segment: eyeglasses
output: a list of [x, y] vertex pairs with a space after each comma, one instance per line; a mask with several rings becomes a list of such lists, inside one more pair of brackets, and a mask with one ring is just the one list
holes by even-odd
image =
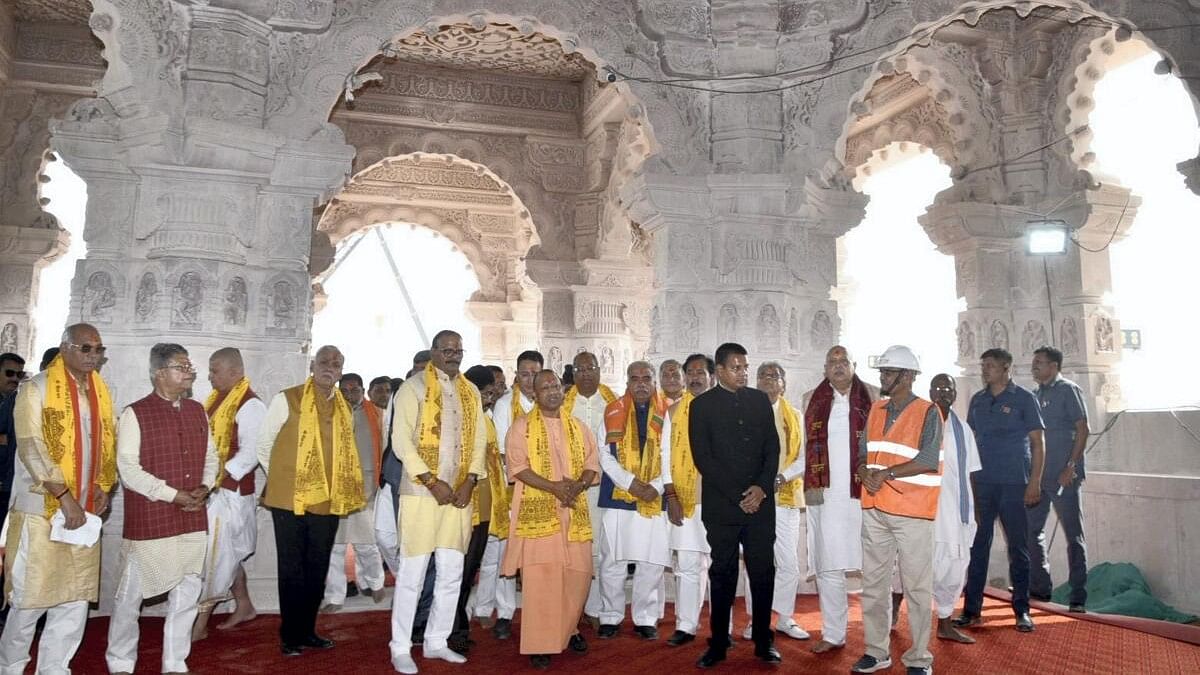
[[777, 374], [764, 374], [758, 376], [758, 379], [770, 381], [778, 381], [783, 379], [783, 377]]
[[573, 371], [577, 374], [584, 373], [588, 373], [599, 372], [600, 368], [597, 366], [588, 366], [586, 367], [575, 367]]
[[3, 374], [7, 377], [11, 378], [24, 379], [28, 373], [24, 370], [4, 369]]
[[105, 354], [107, 349], [105, 346], [101, 345], [81, 344], [83, 345], [69, 343], [67, 346], [75, 349], [84, 354], [88, 354], [94, 352], [101, 356]]
[[442, 356], [447, 358], [457, 356], [461, 356], [465, 353], [463, 349], [442, 348], [437, 350]]
[[195, 373], [196, 369], [193, 364], [188, 363], [184, 364], [171, 364], [164, 367], [164, 369], [170, 369], [179, 371], [185, 373]]

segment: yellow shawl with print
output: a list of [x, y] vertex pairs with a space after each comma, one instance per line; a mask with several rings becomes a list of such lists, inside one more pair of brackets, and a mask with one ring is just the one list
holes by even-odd
[[[561, 524], [557, 509], [559, 502], [554, 494], [525, 485], [517, 515], [515, 534], [525, 538], [540, 538], [560, 532]], [[529, 465], [532, 470], [544, 479], [552, 480], [552, 462], [548, 436], [540, 409], [535, 405], [527, 419], [526, 437]], [[570, 478], [577, 480], [584, 470], [586, 451], [582, 428], [577, 418], [560, 415], [566, 436], [569, 461]], [[571, 508], [568, 530], [568, 542], [590, 542], [593, 537], [585, 492], [580, 493]]]
[[[637, 479], [645, 483], [650, 483], [661, 475], [660, 436], [666, 407], [656, 391], [650, 400], [645, 445], [639, 447], [639, 442], [634, 401], [630, 393], [608, 405], [605, 414], [606, 444], [617, 444], [616, 456], [621, 466], [634, 474]], [[635, 504], [640, 515], [650, 518], [662, 513], [662, 499], [646, 502], [639, 500], [626, 490], [614, 486], [613, 499]]]
[[309, 506], [330, 502], [330, 513], [341, 516], [362, 509], [365, 505], [365, 500], [362, 471], [353, 431], [352, 412], [341, 392], [334, 386], [332, 403], [333, 413], [331, 437], [333, 443], [331, 481], [327, 480], [323, 444], [316, 401], [317, 393], [311, 375], [305, 383], [300, 402], [296, 469], [292, 511], [297, 515], [303, 515]]
[[[441, 386], [433, 365], [429, 362], [424, 371], [425, 397], [421, 407], [417, 449], [418, 455], [432, 474], [437, 477], [440, 464], [440, 452], [442, 400]], [[465, 480], [469, 472], [479, 420], [477, 414], [480, 407], [478, 389], [460, 373], [453, 380], [462, 414], [462, 420], [459, 443], [460, 451], [458, 474], [453, 483], [456, 487]]]
[[[53, 359], [47, 370], [42, 416], [43, 436], [49, 457], [60, 470], [66, 486], [75, 498], [81, 494], [80, 486], [87, 482], [98, 485], [106, 492], [111, 491], [117, 480], [115, 434], [112, 401], [106, 384], [97, 371], [88, 375], [88, 400], [91, 412], [90, 448], [82, 448], [82, 431], [79, 427], [81, 420], [78, 414], [79, 394], [77, 385], [60, 354]], [[45, 514], [49, 519], [59, 508], [59, 502], [48, 490], [44, 496]], [[82, 476], [84, 451], [90, 454], [91, 476]], [[96, 491], [90, 490], [88, 504], [81, 505], [87, 510], [92, 511]]]
[[[785, 435], [780, 441], [786, 448], [784, 459], [779, 468], [780, 473], [798, 459], [803, 442], [803, 426], [795, 410], [787, 400], [781, 396], [779, 403]], [[798, 478], [781, 485], [775, 494], [778, 505], [796, 508], [804, 505], [803, 498], [802, 479]]]
[[671, 476], [674, 490], [682, 508], [685, 517], [689, 518], [694, 515], [698, 492], [699, 474], [693, 460], [690, 444], [689, 425], [690, 405], [695, 396], [687, 389], [679, 402], [671, 420], [670, 456], [671, 462]]

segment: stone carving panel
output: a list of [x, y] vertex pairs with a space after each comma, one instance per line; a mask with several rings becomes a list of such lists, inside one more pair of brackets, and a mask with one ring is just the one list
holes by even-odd
[[171, 324], [171, 328], [197, 330], [203, 328], [203, 307], [205, 291], [204, 280], [198, 272], [188, 271], [181, 275], [173, 290]]
[[295, 284], [287, 280], [280, 279], [271, 284], [266, 291], [267, 328], [268, 334], [285, 335], [294, 335], [300, 320], [301, 309], [299, 305], [299, 292]]
[[1116, 339], [1114, 333], [1113, 321], [1106, 315], [1102, 313], [1097, 313], [1094, 317], [1093, 321], [1095, 337], [1095, 351], [1097, 354], [1106, 353], [1116, 353]]
[[11, 322], [5, 324], [0, 331], [0, 352], [7, 353], [18, 353], [18, 328], [16, 324]]
[[229, 281], [224, 298], [224, 306], [223, 311], [224, 321], [227, 326], [245, 326], [249, 304], [247, 282], [243, 277], [237, 276]]
[[1022, 354], [1027, 355], [1032, 355], [1036, 349], [1049, 344], [1046, 328], [1040, 321], [1033, 320], [1029, 320], [1024, 327], [1022, 335]]
[[777, 354], [780, 349], [780, 340], [781, 330], [779, 317], [773, 304], [768, 303], [762, 307], [758, 316], [756, 333], [758, 349], [769, 354]]
[[1059, 337], [1062, 345], [1062, 350], [1064, 355], [1074, 355], [1079, 353], [1079, 338], [1078, 331], [1075, 320], [1070, 317], [1062, 319]]
[[976, 347], [976, 337], [975, 332], [971, 325], [968, 321], [961, 321], [957, 329], [958, 353], [960, 360], [969, 360], [975, 357], [978, 353]]
[[739, 319], [739, 313], [737, 307], [732, 304], [724, 304], [720, 310], [720, 324], [722, 332], [722, 339], [727, 340], [734, 340], [738, 339]]
[[105, 271], [97, 271], [90, 275], [86, 284], [83, 295], [83, 319], [89, 322], [106, 324], [111, 322], [117, 296], [112, 275]]
[[998, 319], [992, 322], [989, 333], [989, 343], [991, 347], [1009, 350], [1009, 332], [1007, 326]]
[[156, 297], [159, 290], [157, 281], [153, 272], [147, 271], [142, 276], [135, 297], [135, 306], [134, 311], [135, 319], [140, 323], [146, 323], [152, 319], [156, 303]]
[[409, 63], [456, 67], [471, 70], [491, 70], [554, 79], [579, 80], [588, 75], [592, 69], [589, 63], [577, 53], [565, 53], [559, 41], [538, 32], [525, 32], [510, 24], [486, 23], [479, 19], [475, 25], [464, 23], [443, 26], [432, 34], [420, 31], [390, 43], [387, 55]]
[[700, 318], [695, 307], [690, 303], [685, 303], [679, 307], [674, 333], [676, 349], [685, 350], [694, 350], [699, 348], [700, 338]]
[[793, 307], [789, 313], [787, 335], [789, 350], [793, 352], [799, 351], [800, 347], [800, 327], [797, 309]]
[[814, 351], [823, 352], [832, 347], [834, 339], [833, 330], [833, 324], [829, 313], [823, 310], [818, 310], [814, 315], [810, 330], [810, 343]]

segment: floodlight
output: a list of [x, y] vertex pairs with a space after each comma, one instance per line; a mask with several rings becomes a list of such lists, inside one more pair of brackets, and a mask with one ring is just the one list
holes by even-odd
[[1027, 230], [1026, 243], [1027, 254], [1044, 256], [1049, 255], [1061, 255], [1066, 253], [1068, 236], [1066, 224], [1062, 222], [1047, 221], [1030, 226]]

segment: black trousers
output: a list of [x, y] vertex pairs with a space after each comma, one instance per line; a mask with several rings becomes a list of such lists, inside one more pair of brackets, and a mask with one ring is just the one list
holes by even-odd
[[297, 516], [290, 510], [271, 508], [277, 552], [277, 569], [281, 619], [280, 638], [284, 644], [299, 644], [315, 634], [316, 617], [324, 594], [324, 587], [333, 545], [338, 527], [338, 516], [310, 514]]
[[464, 565], [453, 629], [451, 635], [466, 638], [469, 634], [469, 618], [466, 612], [466, 607], [470, 591], [474, 583], [484, 554], [488, 539], [489, 521], [483, 521], [473, 528], [464, 559]]
[[775, 565], [774, 557], [775, 527], [774, 520], [765, 520], [751, 524], [716, 524], [706, 522], [707, 539], [711, 549], [711, 564], [709, 571], [711, 597], [710, 614], [710, 647], [723, 650], [729, 647], [730, 613], [735, 597], [738, 578], [739, 544], [743, 553], [752, 596], [764, 600], [754, 602], [752, 619], [753, 635], [756, 651], [765, 649], [773, 644], [773, 634], [771, 626], [771, 601], [774, 591]]

